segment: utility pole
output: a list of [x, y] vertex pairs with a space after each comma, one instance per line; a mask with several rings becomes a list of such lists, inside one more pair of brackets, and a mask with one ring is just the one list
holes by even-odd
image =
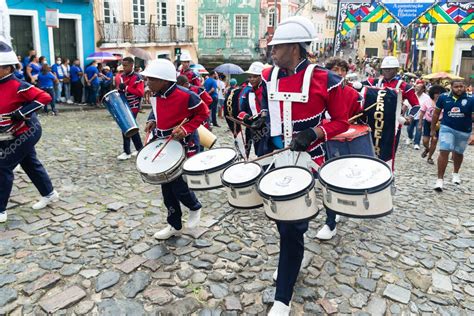
[[333, 56], [336, 56], [337, 51], [336, 50], [336, 44], [339, 31], [338, 24], [339, 26], [339, 19], [340, 13], [339, 15], [340, 5], [340, 1], [342, 0], [337, 0], [336, 18], [336, 24], [334, 32], [333, 47]]

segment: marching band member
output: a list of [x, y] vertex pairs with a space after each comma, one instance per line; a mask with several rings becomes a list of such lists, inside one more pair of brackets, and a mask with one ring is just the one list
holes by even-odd
[[6, 208], [13, 184], [14, 178], [13, 170], [19, 163], [43, 197], [31, 207], [38, 210], [59, 199], [59, 194], [54, 190], [53, 185], [45, 169], [37, 157], [34, 146], [39, 140], [43, 131], [34, 111], [41, 109], [52, 100], [50, 95], [28, 83], [18, 80], [14, 75], [15, 66], [19, 61], [11, 47], [4, 42], [0, 41], [0, 88], [2, 95], [0, 102], [0, 222], [5, 222], [7, 218]]
[[268, 152], [267, 139], [259, 136], [260, 132], [265, 125], [265, 120], [261, 114], [262, 107], [261, 106], [263, 89], [261, 76], [264, 66], [262, 62], [253, 62], [247, 71], [249, 84], [242, 92], [240, 98], [240, 113], [238, 114], [238, 118], [251, 127], [246, 130], [246, 145], [247, 157], [250, 151], [252, 143], [254, 144], [254, 148], [256, 156], [260, 156]]
[[[185, 143], [189, 142], [189, 136], [209, 117], [209, 109], [197, 95], [189, 90], [176, 84], [176, 71], [172, 62], [164, 59], [152, 60], [141, 74], [148, 78], [148, 86], [154, 95], [150, 98], [151, 103], [154, 108], [150, 113], [146, 127], [147, 132], [153, 131], [157, 137], [168, 137], [172, 135], [174, 139], [183, 141]], [[168, 210], [167, 226], [153, 235], [157, 239], [164, 240], [179, 233], [182, 228], [182, 214], [180, 202], [190, 209], [187, 225], [190, 228], [197, 226], [200, 222], [201, 204], [181, 176], [171, 182], [162, 185], [162, 192], [165, 204]], [[180, 127], [176, 127], [187, 117], [188, 121]]]
[[[118, 79], [118, 92], [125, 97], [128, 106], [129, 106], [134, 117], [136, 119], [141, 107], [141, 100], [144, 96], [144, 81], [141, 75], [134, 71], [134, 59], [131, 57], [127, 57], [122, 60], [123, 72]], [[116, 158], [119, 160], [126, 160], [131, 158], [132, 154], [130, 146], [130, 142], [132, 139], [136, 150], [133, 154], [134, 156], [143, 146], [139, 132], [130, 137], [126, 137], [122, 133], [123, 139], [123, 153]]]
[[[265, 69], [262, 74], [263, 81], [262, 115], [269, 118], [271, 135], [274, 144], [283, 143], [290, 146], [292, 150], [309, 154], [311, 161], [319, 165], [324, 162], [324, 151], [322, 147], [322, 143], [348, 129], [348, 111], [350, 104], [345, 96], [346, 90], [343, 79], [332, 72], [310, 64], [306, 56], [310, 44], [316, 37], [315, 27], [310, 20], [301, 16], [297, 16], [286, 19], [278, 26], [270, 43], [272, 47], [272, 58], [276, 67]], [[287, 223], [277, 222], [277, 227], [280, 234], [280, 253], [278, 267], [276, 275], [276, 286], [275, 301], [268, 315], [289, 315], [291, 299], [304, 254], [304, 234], [308, 228], [308, 221], [297, 223]], [[272, 94], [276, 95], [283, 91], [286, 96], [290, 93], [301, 93], [302, 89], [308, 89], [308, 98], [305, 102], [294, 101], [289, 104], [280, 100], [270, 98]], [[322, 123], [322, 116], [327, 110], [331, 117], [331, 121]], [[303, 79], [308, 70], [308, 82]], [[296, 39], [295, 34], [299, 35]], [[277, 91], [273, 90], [276, 86]]]
[[201, 86], [201, 81], [199, 75], [193, 71], [190, 67], [190, 62], [191, 64], [192, 59], [189, 53], [185, 52], [183, 52], [180, 57], [181, 67], [180, 72], [179, 70], [179, 75], [183, 75], [187, 77], [190, 84], [196, 86]]

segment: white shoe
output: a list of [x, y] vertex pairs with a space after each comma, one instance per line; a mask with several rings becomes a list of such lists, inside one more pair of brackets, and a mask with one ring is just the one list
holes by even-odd
[[7, 221], [7, 213], [6, 211], [2, 213], [0, 213], [0, 223], [3, 223]]
[[443, 179], [437, 179], [434, 189], [435, 191], [442, 192], [443, 190]]
[[278, 267], [274, 272], [272, 276], [273, 281], [276, 282], [278, 277]]
[[460, 177], [458, 173], [452, 173], [452, 183], [455, 184], [460, 184], [461, 182], [461, 181]]
[[291, 307], [286, 305], [283, 303], [279, 301], [275, 301], [271, 309], [268, 314], [268, 316], [288, 316], [290, 313]]
[[340, 215], [336, 215], [335, 220], [336, 223], [339, 223], [340, 219]]
[[21, 170], [21, 165], [19, 164], [14, 168], [13, 172], [15, 173], [19, 172], [23, 172], [22, 168]]
[[175, 228], [168, 224], [165, 228], [159, 231], [154, 234], [154, 238], [161, 240], [165, 240], [177, 234], [179, 231], [175, 229]]
[[120, 154], [122, 155], [117, 156], [117, 159], [120, 160], [127, 160], [131, 158], [131, 155], [124, 153]]
[[42, 209], [49, 205], [50, 204], [59, 200], [59, 195], [57, 191], [55, 189], [52, 193], [45, 197], [41, 197], [39, 201], [32, 206], [33, 209], [37, 210]]
[[189, 211], [189, 215], [187, 223], [187, 227], [189, 228], [193, 228], [199, 225], [200, 221], [201, 213], [201, 209], [194, 211]]
[[416, 144], [415, 143], [414, 148], [415, 150], [419, 150], [420, 148], [420, 146]]
[[322, 229], [317, 233], [316, 238], [320, 239], [321, 240], [329, 240], [335, 236], [337, 232], [337, 230], [335, 227], [334, 230], [330, 230], [329, 226], [328, 225], [324, 225]]
[[131, 154], [131, 156], [136, 157], [138, 155], [138, 151], [133, 151]]
[[66, 98], [64, 97], [62, 97], [60, 98], [61, 102], [66, 102]]
[[65, 103], [69, 104], [73, 104], [73, 101], [71, 100], [67, 100], [67, 102]]

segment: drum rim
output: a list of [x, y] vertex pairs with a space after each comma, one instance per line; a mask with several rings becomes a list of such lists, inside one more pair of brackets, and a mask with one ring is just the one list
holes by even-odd
[[115, 92], [119, 93], [117, 89], [115, 89], [110, 91], [104, 95], [101, 101], [102, 104], [104, 100], [109, 94], [110, 94], [114, 92]]
[[[140, 170], [138, 166], [138, 161], [139, 163], [138, 157], [139, 157], [142, 150], [153, 143], [153, 142], [161, 139], [166, 140], [165, 138], [157, 138], [151, 141], [150, 141], [139, 150], [136, 157], [135, 165], [136, 169], [140, 174], [153, 175], [161, 174], [163, 172], [159, 173], [147, 173]], [[180, 158], [175, 165], [172, 168], [168, 169], [174, 171], [178, 168], [181, 167], [185, 160], [186, 160], [186, 156], [184, 148], [182, 144], [178, 141], [175, 141], [182, 146], [182, 154]]]
[[318, 216], [322, 209], [323, 208], [318, 208], [316, 213], [313, 215], [304, 219], [294, 220], [278, 220], [269, 216], [268, 215], [266, 211], [264, 212], [267, 218], [268, 218], [273, 221], [278, 222], [290, 224], [302, 223], [303, 222], [309, 221], [313, 219]]
[[[130, 128], [124, 133], [125, 137], [131, 137], [135, 135], [135, 134], [139, 132], [139, 127], [137, 126], [135, 126]], [[131, 130], [136, 130], [132, 133], [134, 134], [129, 134], [129, 132], [133, 131]]]
[[383, 217], [389, 215], [394, 212], [394, 207], [387, 211], [386, 212], [375, 215], [356, 215], [345, 213], [343, 213], [339, 211], [337, 211], [325, 205], [327, 204], [323, 202], [323, 204], [326, 209], [331, 211], [339, 215], [352, 218], [358, 218], [365, 219], [378, 218]]
[[[382, 160], [375, 157], [367, 156], [365, 155], [355, 154], [353, 155], [346, 155], [332, 158], [328, 160], [322, 165], [318, 171], [318, 178], [322, 186], [335, 192], [343, 194], [354, 195], [358, 195], [367, 193], [370, 194], [379, 192], [385, 189], [391, 185], [394, 181], [394, 177], [392, 172], [389, 166]], [[370, 188], [364, 189], [356, 189], [344, 188], [334, 185], [328, 183], [322, 179], [320, 170], [326, 165], [331, 162], [341, 159], [346, 159], [349, 158], [360, 158], [372, 160], [376, 161], [383, 164], [390, 172], [391, 176], [388, 180], [376, 186]]]
[[[186, 170], [183, 163], [183, 174], [190, 175], [202, 175], [207, 173], [208, 174], [225, 169], [234, 163], [237, 157], [237, 153], [236, 153], [234, 148], [230, 147], [219, 147], [212, 150], [221, 149], [231, 149], [234, 151], [234, 155], [233, 159], [226, 163], [212, 168], [198, 171], [194, 171]], [[191, 159], [192, 158], [198, 156], [198, 154], [197, 154], [192, 157], [188, 158], [185, 162], [185, 163]], [[212, 149], [208, 150], [203, 152], [207, 152], [211, 150]]]
[[348, 127], [351, 128], [351, 126], [365, 126], [367, 129], [365, 132], [359, 131], [353, 135], [347, 136], [342, 137], [338, 138], [341, 134], [342, 135], [347, 132], [347, 131], [337, 135], [332, 138], [328, 140], [328, 142], [333, 141], [344, 142], [349, 141], [349, 142], [355, 139], [365, 135], [369, 135], [370, 136], [371, 131], [370, 126], [366, 125], [361, 125], [353, 124]]
[[[286, 201], [306, 195], [309, 192], [314, 189], [315, 183], [315, 179], [313, 174], [306, 168], [299, 166], [283, 166], [271, 170], [259, 178], [257, 182], [257, 191], [264, 199], [276, 201]], [[264, 177], [266, 175], [277, 170], [283, 169], [286, 168], [298, 168], [306, 171], [310, 173], [312, 177], [312, 181], [311, 182], [308, 186], [301, 190], [297, 192], [291, 194], [279, 196], [275, 196], [269, 195], [265, 193], [260, 190], [260, 183]]]
[[[221, 177], [221, 181], [224, 186], [231, 188], [244, 188], [256, 183], [263, 174], [264, 172], [261, 166], [258, 164], [254, 162], [243, 162], [241, 161], [231, 165], [224, 169], [220, 176]], [[245, 182], [234, 184], [231, 183], [225, 180], [224, 179], [224, 175], [227, 170], [233, 166], [239, 164], [247, 164], [245, 163], [249, 163], [257, 165], [260, 167], [260, 172], [257, 176], [252, 179]]]
[[262, 207], [263, 205], [263, 203], [256, 206], [239, 207], [235, 205], [234, 205], [228, 201], [229, 206], [233, 207], [235, 209], [239, 209], [248, 210]]

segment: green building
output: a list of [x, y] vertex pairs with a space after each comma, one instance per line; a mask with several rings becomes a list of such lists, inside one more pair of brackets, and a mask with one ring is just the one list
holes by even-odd
[[206, 0], [204, 1], [199, 1], [199, 17], [198, 22], [199, 44], [199, 62], [206, 67], [213, 68], [220, 64], [228, 62], [237, 64], [244, 68], [248, 67], [252, 61], [261, 60], [261, 50], [259, 46], [260, 8], [261, 0]]

